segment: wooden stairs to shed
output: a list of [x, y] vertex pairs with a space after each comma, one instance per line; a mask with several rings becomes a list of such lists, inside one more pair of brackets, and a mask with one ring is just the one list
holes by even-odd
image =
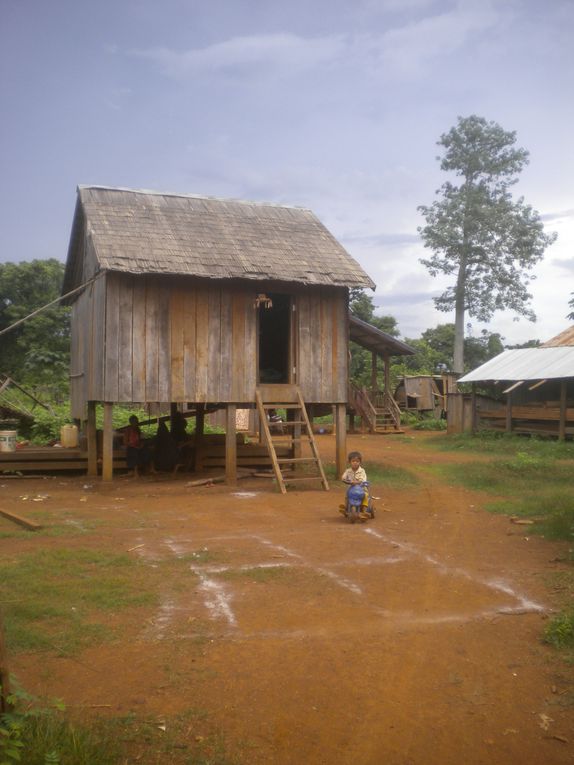
[[[330, 489], [321, 461], [309, 418], [300, 389], [295, 385], [262, 385], [256, 391], [256, 403], [260, 421], [260, 425], [271, 460], [274, 474], [281, 492], [286, 494], [286, 483], [298, 481], [320, 481], [325, 491]], [[286, 410], [287, 419], [270, 428], [269, 411], [279, 409]], [[277, 448], [289, 446], [292, 457], [278, 457]]]

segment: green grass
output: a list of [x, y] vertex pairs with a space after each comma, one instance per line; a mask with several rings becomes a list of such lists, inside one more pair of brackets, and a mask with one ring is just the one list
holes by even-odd
[[[234, 761], [226, 753], [226, 747], [222, 736], [211, 727], [207, 713], [201, 709], [189, 709], [183, 715], [153, 719], [140, 719], [134, 713], [121, 717], [90, 717], [65, 714], [62, 705], [44, 704], [18, 689], [11, 698], [14, 705], [13, 711], [0, 717], [0, 762], [10, 765], [18, 762], [22, 765], [121, 765], [128, 762], [144, 762], [148, 765], [162, 765], [167, 762], [173, 765], [232, 765]], [[202, 735], [190, 736], [190, 730], [201, 731]]]
[[445, 419], [427, 418], [428, 419], [423, 419], [417, 422], [412, 426], [414, 430], [429, 431], [446, 431], [447, 423]]
[[551, 460], [547, 456], [524, 452], [517, 452], [511, 458], [442, 466], [439, 471], [451, 482], [476, 490], [515, 497], [523, 497], [529, 492], [538, 492], [544, 488], [566, 488], [572, 486], [574, 479], [572, 465]]
[[520, 452], [548, 458], [552, 460], [565, 459], [574, 460], [574, 442], [521, 436], [490, 431], [484, 431], [475, 435], [465, 434], [459, 434], [427, 439], [422, 446], [426, 448], [434, 448], [444, 451], [457, 451], [481, 454], [504, 455], [509, 457]]
[[151, 580], [156, 574], [137, 560], [126, 555], [117, 555], [88, 550], [70, 550], [60, 549], [21, 554], [14, 560], [5, 560], [0, 563], [0, 604], [4, 613], [7, 641], [11, 650], [54, 650], [63, 655], [71, 655], [90, 645], [115, 638], [106, 625], [105, 613], [110, 611], [153, 604], [157, 601], [156, 588]]
[[[419, 481], [416, 475], [412, 472], [404, 468], [392, 466], [383, 465], [379, 463], [365, 462], [363, 465], [367, 474], [368, 479], [371, 484], [381, 488], [404, 489], [418, 485]], [[334, 465], [327, 465], [326, 470], [327, 477], [331, 481], [335, 481], [341, 477], [336, 474]]]

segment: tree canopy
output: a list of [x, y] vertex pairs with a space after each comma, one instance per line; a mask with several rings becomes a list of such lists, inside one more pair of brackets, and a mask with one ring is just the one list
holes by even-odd
[[445, 312], [455, 310], [455, 329], [453, 371], [464, 372], [465, 314], [484, 322], [488, 321], [495, 311], [509, 309], [532, 320], [536, 318], [528, 303], [532, 297], [527, 288], [533, 277], [528, 273], [542, 259], [545, 250], [556, 238], [556, 234], [546, 234], [538, 213], [525, 203], [523, 198], [513, 199], [509, 191], [528, 161], [528, 151], [515, 146], [516, 134], [502, 129], [497, 123], [473, 115], [465, 118], [459, 117], [456, 125], [437, 142], [444, 150], [440, 165], [442, 170], [454, 174], [459, 182], [446, 181], [437, 192], [439, 198], [430, 205], [418, 207], [427, 223], [419, 229], [425, 247], [432, 251], [432, 256], [421, 261], [433, 276], [443, 274], [454, 277], [454, 283], [434, 300], [437, 309]]
[[[70, 328], [70, 309], [59, 305], [54, 305], [2, 336], [0, 343], [0, 373], [7, 374], [18, 382], [60, 390], [67, 385], [67, 377], [69, 368]], [[59, 297], [64, 273], [64, 265], [56, 259], [0, 264], [0, 330], [4, 329]]]

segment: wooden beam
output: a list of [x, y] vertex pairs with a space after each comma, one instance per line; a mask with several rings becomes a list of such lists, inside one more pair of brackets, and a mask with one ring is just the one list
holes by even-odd
[[87, 440], [88, 462], [87, 476], [97, 476], [98, 472], [97, 463], [97, 439], [96, 416], [96, 401], [88, 401], [87, 408]]
[[24, 518], [16, 514], [0, 509], [0, 515], [20, 525], [29, 530], [35, 531], [43, 527], [39, 524]]
[[372, 351], [371, 356], [371, 388], [373, 395], [377, 392], [377, 353], [374, 351]]
[[512, 430], [512, 394], [510, 391], [507, 395], [506, 406], [506, 432], [511, 434]]
[[566, 428], [566, 421], [567, 399], [567, 384], [566, 380], [562, 380], [560, 388], [560, 409], [559, 430], [559, 434], [558, 438], [562, 441], [565, 440]]
[[195, 418], [196, 422], [195, 429], [195, 444], [194, 467], [194, 472], [200, 470], [202, 466], [202, 454], [204, 438], [205, 412], [205, 408], [204, 404], [196, 404], [196, 413]]
[[104, 407], [103, 440], [102, 467], [102, 481], [113, 481], [113, 403], [105, 402]]
[[531, 391], [541, 386], [548, 381], [546, 379], [542, 379], [544, 380], [541, 380], [536, 383], [528, 388], [529, 391]]
[[524, 381], [518, 381], [508, 388], [502, 391], [503, 394], [507, 394], [510, 393], [521, 385], [522, 385]]
[[342, 475], [345, 469], [346, 465], [346, 404], [335, 404], [336, 412], [335, 411], [336, 428], [336, 470], [338, 479]]
[[[471, 433], [475, 434], [477, 429], [476, 426], [477, 417], [476, 412], [476, 383], [472, 383], [471, 386]], [[446, 401], [446, 395], [445, 397], [445, 403]]]
[[236, 425], [236, 410], [237, 408], [235, 404], [228, 404], [226, 407], [226, 458], [225, 456], [226, 466], [225, 470], [226, 476], [226, 483], [230, 485], [235, 485], [237, 481], [237, 448]]

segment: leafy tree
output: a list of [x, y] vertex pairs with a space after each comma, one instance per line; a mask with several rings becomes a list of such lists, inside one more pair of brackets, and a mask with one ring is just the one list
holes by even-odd
[[[70, 328], [70, 309], [56, 304], [0, 337], [0, 372], [9, 375], [19, 382], [38, 388], [48, 388], [53, 391], [63, 391], [67, 386], [67, 376], [69, 368]], [[0, 330], [6, 328], [57, 298], [60, 294], [65, 265], [55, 259], [24, 262], [0, 264]]]
[[457, 125], [441, 137], [437, 144], [445, 149], [441, 161], [441, 169], [456, 174], [460, 183], [446, 181], [437, 192], [440, 198], [428, 206], [418, 207], [427, 224], [419, 229], [425, 247], [432, 251], [432, 257], [420, 260], [434, 277], [439, 274], [454, 275], [456, 281], [434, 300], [437, 310], [455, 312], [454, 372], [464, 371], [464, 334], [466, 314], [481, 321], [488, 321], [495, 311], [509, 309], [532, 320], [536, 318], [528, 305], [531, 296], [527, 288], [532, 278], [528, 273], [543, 256], [545, 249], [555, 240], [556, 234], [545, 234], [539, 214], [525, 203], [522, 197], [514, 201], [509, 190], [528, 161], [528, 151], [515, 147], [516, 133], [504, 131], [497, 123], [473, 115], [466, 118], [459, 117]]
[[[399, 337], [399, 332], [396, 319], [390, 315], [380, 316], [375, 316], [375, 308], [372, 297], [359, 288], [350, 290], [349, 309], [356, 317], [376, 327], [382, 331], [394, 337]], [[350, 342], [350, 349], [351, 356], [350, 365], [350, 379], [360, 387], [364, 386], [371, 387], [371, 353], [357, 344]], [[377, 376], [383, 373], [382, 361], [377, 358]]]
[[[570, 308], [574, 309], [574, 297], [574, 293], [571, 293], [572, 296], [568, 304]], [[572, 312], [567, 315], [567, 319], [574, 320], [574, 310]]]
[[[406, 357], [395, 366], [395, 371], [400, 374], [436, 374], [440, 365], [444, 365], [449, 372], [453, 368], [455, 329], [454, 323], [447, 323], [425, 330], [419, 339], [407, 339], [406, 342], [417, 351], [414, 356]], [[500, 353], [504, 350], [501, 336], [497, 333], [491, 333], [483, 329], [478, 337], [470, 336], [465, 338], [464, 342], [466, 369], [474, 369]]]

